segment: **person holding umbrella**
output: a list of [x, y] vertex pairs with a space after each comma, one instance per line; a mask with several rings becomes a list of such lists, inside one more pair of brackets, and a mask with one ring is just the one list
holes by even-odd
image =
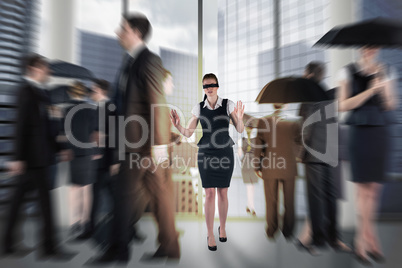
[[356, 185], [356, 203], [358, 214], [358, 224], [359, 228], [354, 239], [354, 248], [355, 254], [359, 261], [365, 264], [370, 264], [368, 257], [380, 262], [385, 260], [376, 231], [374, 218], [378, 203], [378, 198], [381, 192], [381, 182], [385, 179], [386, 165], [388, 161], [388, 150], [390, 145], [388, 137], [389, 133], [388, 124], [392, 123], [391, 115], [385, 111], [394, 110], [397, 106], [397, 99], [395, 95], [394, 84], [395, 76], [390, 68], [381, 63], [377, 59], [379, 47], [365, 46], [360, 49], [360, 57], [357, 62], [349, 64], [338, 73], [339, 91], [338, 95], [339, 103], [339, 111], [351, 111], [345, 123], [349, 125], [349, 148], [352, 176], [352, 180]]
[[396, 20], [380, 17], [342, 26], [335, 27], [318, 40], [315, 45], [350, 47], [360, 47], [360, 58], [354, 63], [348, 65], [341, 70], [338, 75], [339, 90], [338, 88], [339, 111], [349, 111], [349, 116], [346, 122], [349, 126], [349, 149], [351, 168], [353, 180], [356, 184], [356, 201], [358, 213], [358, 223], [359, 229], [354, 240], [354, 249], [357, 260], [366, 265], [370, 264], [368, 257], [378, 262], [385, 261], [375, 229], [374, 216], [378, 202], [378, 198], [382, 188], [381, 183], [385, 177], [389, 143], [389, 135], [388, 124], [393, 123], [393, 119], [387, 111], [397, 109], [397, 101], [394, 82], [396, 78], [395, 72], [389, 67], [381, 63], [376, 59], [380, 48], [402, 48], [402, 23]]
[[231, 101], [227, 99], [223, 99], [217, 95], [219, 86], [217, 78], [213, 73], [205, 74], [202, 80], [205, 94], [203, 101], [192, 108], [192, 117], [189, 122], [187, 129], [180, 125], [180, 119], [176, 111], [172, 110], [170, 116], [172, 123], [179, 131], [184, 136], [189, 137], [193, 134], [199, 120], [203, 129], [203, 135], [198, 144], [199, 148], [198, 157], [198, 166], [202, 181], [202, 185], [205, 190], [206, 195], [205, 208], [206, 222], [208, 231], [207, 242], [209, 250], [213, 251], [217, 250], [213, 229], [215, 210], [215, 196], [218, 191], [218, 204], [220, 223], [218, 230], [220, 242], [227, 242], [226, 229], [226, 221], [228, 210], [228, 201], [227, 194], [231, 179], [234, 167], [234, 155], [232, 147], [235, 144], [229, 135], [229, 122], [231, 118], [237, 131], [241, 134], [244, 130], [243, 118], [244, 112], [244, 107], [241, 101], [237, 101], [237, 106]]
[[282, 232], [287, 240], [293, 239], [294, 219], [294, 196], [295, 178], [297, 175], [296, 152], [301, 141], [301, 124], [300, 120], [294, 120], [286, 118], [282, 112], [283, 104], [288, 103], [314, 103], [329, 100], [329, 96], [321, 86], [313, 80], [306, 77], [296, 77], [292, 76], [278, 78], [267, 83], [261, 90], [256, 99], [257, 103], [273, 103], [275, 111], [273, 114], [260, 119], [258, 124], [257, 145], [254, 151], [254, 156], [256, 160], [255, 171], [264, 181], [264, 186], [267, 212], [266, 215], [268, 228], [267, 231], [268, 238], [273, 239], [279, 228], [278, 222], [278, 192], [279, 182], [283, 185], [285, 212], [283, 223]]

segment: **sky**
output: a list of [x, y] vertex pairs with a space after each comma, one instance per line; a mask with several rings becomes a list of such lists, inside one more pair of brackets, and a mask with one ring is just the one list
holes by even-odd
[[[159, 47], [170, 48], [184, 53], [188, 53], [196, 55], [198, 50], [198, 14], [197, 12], [198, 0], [129, 0], [129, 10], [140, 12], [146, 15], [150, 21], [153, 27], [153, 32], [152, 37], [148, 45], [154, 52], [159, 53]], [[118, 26], [121, 18], [121, 0], [74, 0], [76, 3], [75, 8], [76, 12], [74, 22], [77, 29], [89, 31], [112, 37], [116, 37], [114, 32]], [[217, 63], [217, 0], [204, 0], [204, 29], [203, 33], [204, 37], [203, 47], [204, 59], [204, 72], [213, 72], [217, 73], [218, 68]], [[41, 0], [41, 6], [40, 37], [38, 48], [40, 54], [45, 54], [51, 49], [49, 40], [50, 34], [51, 21], [55, 20], [51, 15], [50, 1], [65, 1], [63, 0]]]

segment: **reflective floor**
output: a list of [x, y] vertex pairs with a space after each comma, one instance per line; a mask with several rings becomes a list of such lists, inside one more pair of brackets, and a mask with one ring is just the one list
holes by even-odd
[[[140, 261], [144, 254], [154, 252], [156, 245], [156, 228], [151, 217], [146, 216], [139, 223], [140, 231], [148, 237], [142, 244], [132, 244], [132, 257], [128, 267], [217, 267], [223, 268], [228, 267], [245, 267], [300, 268], [339, 268], [355, 268], [362, 267], [351, 255], [338, 253], [328, 249], [322, 252], [322, 256], [314, 257], [300, 251], [291, 243], [286, 242], [280, 235], [274, 243], [266, 238], [264, 230], [265, 222], [261, 220], [249, 221], [229, 221], [227, 225], [228, 242], [224, 243], [217, 242], [218, 248], [217, 252], [212, 252], [207, 249], [205, 224], [203, 220], [177, 220], [177, 226], [181, 234], [180, 239], [182, 256], [178, 264], [164, 261], [160, 262], [146, 263]], [[64, 247], [79, 253], [69, 262], [43, 261], [38, 261], [35, 251], [23, 257], [1, 257], [0, 262], [0, 267], [4, 268], [21, 267], [37, 268], [58, 267], [82, 267], [96, 252], [91, 241], [80, 244], [64, 243]], [[373, 267], [387, 267], [392, 268], [401, 267], [402, 259], [402, 240], [402, 222], [379, 222], [379, 230], [382, 243], [387, 259], [386, 264], [378, 265], [374, 263]], [[26, 222], [23, 227], [24, 242], [25, 246], [35, 246], [37, 230], [35, 221], [31, 219]], [[343, 235], [346, 242], [350, 243], [352, 236], [352, 231], [344, 231]], [[60, 235], [64, 241], [68, 241], [67, 231], [62, 231]], [[301, 220], [297, 225], [299, 230], [302, 224]], [[217, 241], [218, 235], [216, 230], [215, 235]], [[218, 226], [218, 222], [216, 222], [215, 230]], [[113, 263], [110, 267], [117, 267]]]

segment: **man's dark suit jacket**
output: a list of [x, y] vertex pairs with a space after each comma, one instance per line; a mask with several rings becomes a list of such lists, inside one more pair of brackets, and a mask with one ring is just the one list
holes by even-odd
[[[109, 135], [113, 135], [110, 130], [110, 124], [109, 119], [114, 116], [115, 116], [115, 112], [110, 110], [109, 106], [113, 103], [111, 100], [107, 100], [103, 105], [99, 104], [97, 108], [96, 114], [97, 122], [96, 127], [96, 131], [102, 131], [105, 136], [102, 138], [104, 138], [102, 146], [98, 147], [95, 154], [99, 154], [103, 155], [101, 159], [99, 159], [98, 163], [98, 167], [106, 168], [112, 164], [113, 159], [112, 158], [114, 149], [109, 147]], [[104, 122], [101, 122], [102, 118], [101, 118], [100, 114], [103, 114]]]
[[17, 102], [18, 107], [16, 127], [16, 143], [15, 156], [16, 160], [25, 162], [27, 168], [37, 168], [49, 166], [54, 160], [54, 153], [58, 150], [64, 147], [56, 143], [56, 136], [58, 133], [58, 124], [56, 123], [48, 117], [47, 107], [50, 103], [50, 101], [46, 91], [36, 87], [27, 82], [26, 81], [20, 90]]
[[[135, 148], [125, 147], [125, 152], [140, 153], [144, 155], [149, 155], [151, 151], [151, 146], [156, 145], [170, 144], [170, 132], [171, 124], [169, 116], [170, 109], [166, 105], [166, 100], [164, 95], [162, 81], [164, 69], [160, 57], [148, 50], [148, 48], [144, 48], [132, 62], [128, 72], [128, 78], [127, 85], [122, 87], [127, 90], [122, 93], [120, 88], [116, 88], [116, 93], [115, 102], [117, 106], [122, 105], [122, 107], [117, 107], [117, 111], [121, 111], [125, 119], [130, 116], [137, 116], [142, 117], [144, 125], [138, 120], [129, 121], [125, 128], [125, 137], [128, 142], [133, 143], [137, 143], [143, 138], [145, 143]], [[122, 133], [119, 133], [119, 137], [122, 138]], [[161, 105], [153, 107], [154, 104]]]
[[[299, 114], [302, 118], [303, 122], [310, 116], [317, 111], [320, 111], [322, 120], [308, 126], [303, 129], [304, 138], [304, 142], [311, 148], [321, 153], [326, 153], [327, 147], [327, 124], [332, 123], [337, 123], [337, 118], [335, 117], [325, 121], [326, 115], [322, 113], [325, 111], [325, 106], [333, 102], [335, 98], [335, 90], [331, 90], [326, 92], [330, 100], [316, 103], [305, 103], [301, 104]], [[307, 150], [303, 149], [301, 153], [300, 157], [303, 163], [323, 163], [323, 161], [310, 154]], [[335, 149], [332, 147], [328, 147], [328, 148]]]

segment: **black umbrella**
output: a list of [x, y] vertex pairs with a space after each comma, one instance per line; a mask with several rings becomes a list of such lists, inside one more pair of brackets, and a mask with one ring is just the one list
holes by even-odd
[[95, 78], [91, 71], [81, 66], [66, 62], [62, 61], [55, 61], [50, 63], [51, 76], [70, 78], [85, 79], [94, 80]]
[[55, 104], [64, 103], [70, 100], [70, 97], [67, 92], [68, 92], [70, 86], [68, 85], [62, 85], [50, 90], [49, 91], [50, 99], [52, 104]]
[[255, 100], [259, 103], [288, 103], [311, 102], [317, 102], [329, 100], [328, 96], [323, 88], [318, 84], [312, 80], [300, 77], [285, 77], [283, 78], [275, 79], [264, 86]]
[[402, 47], [402, 22], [390, 19], [382, 18], [376, 18], [342, 26], [338, 26], [332, 29], [314, 44], [314, 46], [319, 45], [328, 46], [359, 47], [369, 45], [383, 47]]

